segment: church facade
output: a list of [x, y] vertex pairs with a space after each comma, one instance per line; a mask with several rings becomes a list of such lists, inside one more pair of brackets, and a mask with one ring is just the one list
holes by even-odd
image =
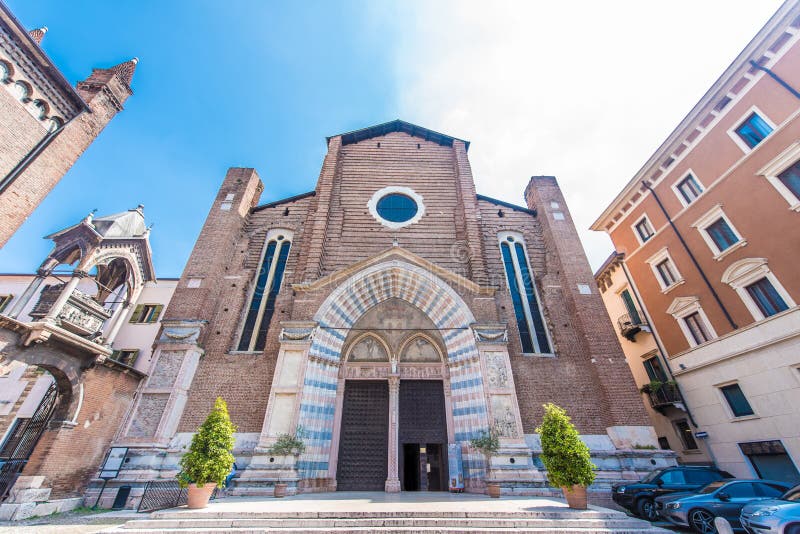
[[[501, 453], [491, 460], [491, 475], [508, 493], [548, 492], [535, 428], [541, 421], [544, 403], [553, 402], [566, 409], [591, 449], [599, 470], [597, 488], [674, 461], [674, 453], [652, 449], [658, 444], [605, 310], [563, 197], [554, 176], [533, 176], [524, 192], [525, 207], [477, 194], [467, 154], [469, 143], [400, 120], [330, 137], [315, 191], [260, 205], [263, 183], [254, 169], [229, 169], [163, 318], [147, 377], [141, 382], [135, 403], [113, 445], [128, 448], [127, 461], [114, 485], [131, 484], [134, 499], [146, 480], [174, 477], [180, 455], [217, 397], [225, 398], [237, 430], [237, 472], [230, 493], [269, 496], [277, 480], [289, 483], [290, 492], [350, 490], [442, 490], [463, 485], [467, 491], [483, 491], [487, 471], [484, 458], [469, 447], [470, 439], [490, 430], [500, 436]], [[271, 456], [269, 448], [281, 434], [297, 434], [307, 447], [298, 459]]]

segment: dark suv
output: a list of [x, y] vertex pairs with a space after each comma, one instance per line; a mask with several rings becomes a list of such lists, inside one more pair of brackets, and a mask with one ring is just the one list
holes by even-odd
[[689, 466], [677, 466], [654, 471], [638, 482], [617, 484], [612, 487], [613, 500], [621, 506], [646, 519], [653, 521], [658, 517], [653, 499], [662, 495], [679, 492], [694, 492], [711, 482], [733, 477], [729, 473], [711, 467]]

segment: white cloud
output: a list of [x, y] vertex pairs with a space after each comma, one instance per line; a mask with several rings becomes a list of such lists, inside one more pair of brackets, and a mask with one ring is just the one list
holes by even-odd
[[400, 81], [402, 119], [472, 141], [470, 156], [478, 192], [521, 204], [523, 191], [530, 175], [557, 175], [593, 267], [597, 268], [613, 249], [606, 235], [587, 230], [589, 226], [779, 6], [776, 0], [757, 2], [735, 0], [657, 2], [494, 2], [460, 1], [408, 2], [398, 11], [381, 15], [373, 3], [372, 16], [390, 17], [404, 25], [399, 42], [387, 43]]

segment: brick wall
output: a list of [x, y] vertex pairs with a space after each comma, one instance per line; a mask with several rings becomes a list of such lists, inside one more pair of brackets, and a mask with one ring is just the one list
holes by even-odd
[[[129, 86], [109, 69], [96, 69], [88, 79], [78, 84], [78, 92], [91, 108], [91, 113], [84, 113], [66, 125], [62, 132], [42, 151], [32, 164], [9, 185], [0, 195], [0, 246], [1, 248], [49, 193], [114, 116], [120, 111], [126, 99], [132, 94]], [[4, 131], [0, 140], [3, 147], [12, 146], [12, 150], [0, 152], [0, 170], [4, 171], [0, 176], [4, 177], [46, 133], [41, 125], [4, 89], [0, 94], [0, 130]], [[7, 145], [8, 135], [16, 141]]]
[[[311, 320], [325, 299], [342, 280], [314, 292], [295, 292], [290, 284], [314, 280], [387, 250], [396, 236], [401, 246], [444, 268], [498, 288], [495, 298], [471, 294], [467, 289], [450, 284], [465, 301], [479, 322], [506, 322], [509, 327], [509, 348], [525, 432], [532, 433], [541, 420], [543, 402], [555, 402], [569, 411], [582, 433], [603, 434], [609, 425], [648, 425], [638, 394], [598, 293], [582, 247], [554, 178], [537, 179], [528, 189], [528, 202], [540, 209], [539, 217], [476, 198], [470, 170], [463, 144], [448, 148], [404, 133], [392, 133], [341, 147], [339, 138], [332, 138], [314, 195], [247, 213], [256, 200], [260, 184], [253, 170], [231, 169], [217, 197], [164, 320], [193, 319], [209, 321], [202, 336], [205, 352], [193, 380], [179, 431], [193, 431], [203, 420], [217, 395], [224, 396], [240, 433], [261, 431], [279, 346], [280, 320]], [[501, 230], [523, 232], [557, 358], [523, 356], [496, 235]], [[256, 354], [234, 352], [269, 229], [282, 228], [294, 231], [292, 250], [263, 353]], [[367, 204], [374, 191], [389, 185], [409, 186], [423, 197], [427, 213], [418, 223], [395, 231], [380, 225], [368, 211]], [[566, 221], [553, 221], [544, 206], [558, 200]], [[219, 209], [229, 194], [234, 194], [234, 207], [227, 212]], [[202, 278], [201, 288], [186, 288], [187, 278]], [[580, 296], [577, 283], [587, 283], [594, 293]]]
[[[560, 337], [559, 349], [572, 356], [571, 369], [577, 376], [585, 375], [582, 380], [572, 382], [574, 391], [580, 399], [581, 418], [591, 417], [597, 421], [604, 420], [604, 426], [627, 425], [650, 425], [632, 376], [594, 281], [593, 276], [562, 193], [554, 177], [541, 176], [532, 178], [525, 191], [525, 197], [529, 207], [539, 211], [537, 219], [542, 227], [541, 239], [546, 250], [550, 278], [547, 282], [560, 297], [561, 302], [552, 302], [547, 305], [551, 313], [558, 310], [567, 312], [553, 323], [562, 325], [567, 335]], [[577, 284], [587, 284], [592, 294], [580, 294]], [[556, 220], [555, 212], [561, 212], [563, 220]], [[593, 391], [585, 389], [591, 384]]]
[[46, 477], [44, 486], [53, 488], [52, 498], [59, 498], [80, 496], [96, 473], [106, 454], [113, 438], [131, 404], [139, 382], [138, 377], [102, 366], [95, 366], [83, 372], [84, 395], [83, 402], [76, 424], [73, 428], [63, 425], [52, 427], [43, 434], [24, 470], [23, 475], [42, 475]]

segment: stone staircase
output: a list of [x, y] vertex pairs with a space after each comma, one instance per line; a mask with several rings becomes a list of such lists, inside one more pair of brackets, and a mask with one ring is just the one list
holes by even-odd
[[[547, 509], [504, 511], [326, 511], [322, 512], [306, 511], [194, 511], [183, 509], [167, 510], [153, 513], [147, 518], [132, 520], [105, 533], [134, 534], [174, 532], [210, 533], [263, 533], [268, 532], [301, 534], [324, 533], [403, 533], [448, 534], [461, 533], [470, 534], [487, 533], [544, 534], [557, 533], [660, 534], [670, 532], [642, 520], [629, 517], [620, 512], [603, 509], [593, 509], [582, 511], [561, 508], [547, 507]], [[469, 509], [469, 502], [464, 502], [464, 509]]]

